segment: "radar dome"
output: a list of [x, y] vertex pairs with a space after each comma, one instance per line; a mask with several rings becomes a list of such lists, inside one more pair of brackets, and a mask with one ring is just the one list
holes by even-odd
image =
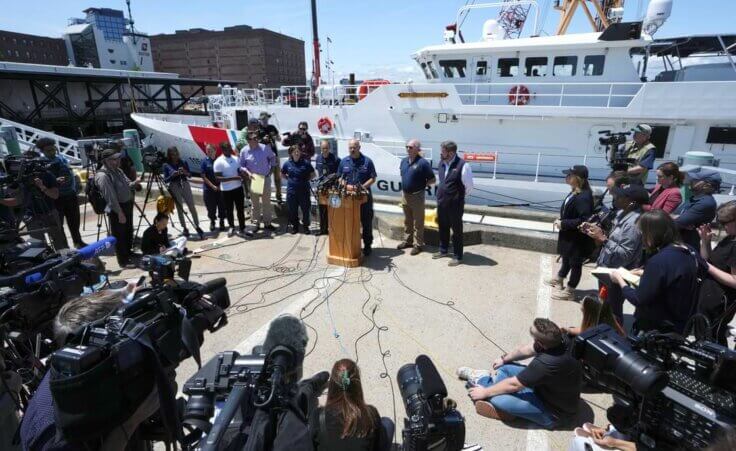
[[646, 16], [644, 19], [643, 30], [652, 37], [671, 15], [673, 0], [651, 0], [648, 6]]
[[482, 39], [485, 41], [496, 40], [503, 39], [504, 35], [504, 31], [498, 21], [494, 19], [490, 19], [485, 21], [483, 26], [482, 33]]

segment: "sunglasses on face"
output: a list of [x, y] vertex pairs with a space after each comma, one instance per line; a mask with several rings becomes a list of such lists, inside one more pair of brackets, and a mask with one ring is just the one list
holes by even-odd
[[302, 131], [307, 131], [307, 128], [300, 128], [297, 130]]

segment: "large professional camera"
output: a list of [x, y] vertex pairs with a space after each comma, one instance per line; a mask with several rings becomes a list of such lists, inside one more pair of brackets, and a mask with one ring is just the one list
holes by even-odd
[[201, 284], [181, 281], [138, 291], [133, 299], [105, 318], [89, 325], [76, 333], [68, 346], [54, 353], [50, 359], [51, 389], [54, 401], [57, 426], [67, 440], [77, 442], [95, 439], [120, 424], [132, 414], [156, 386], [161, 406], [160, 414], [170, 438], [177, 438], [177, 416], [171, 384], [171, 372], [182, 361], [191, 356], [200, 365], [199, 350], [204, 338], [204, 330], [215, 332], [227, 323], [224, 311], [230, 304], [225, 279], [220, 278]]
[[612, 170], [617, 171], [622, 170], [626, 170], [632, 166], [635, 160], [627, 158], [625, 151], [625, 146], [627, 138], [632, 132], [625, 132], [613, 133], [609, 130], [603, 130], [598, 132], [599, 134], [604, 135], [599, 138], [599, 144], [606, 146], [606, 155], [609, 159], [609, 164]]
[[576, 338], [572, 353], [583, 362], [586, 379], [589, 383], [617, 396], [615, 405], [609, 411], [609, 418], [616, 428], [632, 437], [641, 446], [652, 449], [697, 448], [706, 447], [726, 431], [736, 426], [736, 352], [714, 343], [702, 341], [690, 342], [677, 335], [651, 332], [637, 338], [625, 338], [618, 335], [610, 326], [602, 325], [584, 332]]
[[306, 141], [306, 137], [303, 136], [299, 133], [295, 133], [288, 132], [284, 133], [283, 146], [289, 147], [293, 145], [298, 145], [301, 149], [305, 145]]
[[447, 451], [460, 450], [464, 447], [465, 431], [464, 417], [456, 410], [454, 401], [447, 399], [447, 390], [440, 376], [431, 360], [426, 355], [420, 355], [413, 364], [406, 364], [399, 369], [397, 375], [397, 382], [406, 409], [407, 417], [404, 421], [404, 428], [402, 433], [403, 443], [403, 449], [407, 451], [424, 451], [428, 450]]
[[159, 173], [162, 167], [166, 162], [166, 157], [164, 153], [158, 150], [155, 146], [150, 145], [141, 150], [144, 168], [146, 172], [157, 174]]
[[58, 161], [50, 161], [44, 157], [40, 156], [25, 155], [21, 156], [11, 155], [4, 158], [4, 170], [5, 176], [0, 178], [0, 185], [19, 187], [28, 186], [33, 186], [33, 180], [54, 168], [54, 165], [59, 164]]

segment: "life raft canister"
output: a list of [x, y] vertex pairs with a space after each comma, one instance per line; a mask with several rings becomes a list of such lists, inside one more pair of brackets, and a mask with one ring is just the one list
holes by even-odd
[[524, 85], [514, 85], [510, 90], [508, 96], [509, 104], [514, 105], [527, 105], [530, 100], [530, 92], [528, 88]]
[[318, 130], [323, 134], [328, 134], [332, 133], [333, 125], [331, 121], [328, 117], [323, 117], [318, 120], [317, 125]]

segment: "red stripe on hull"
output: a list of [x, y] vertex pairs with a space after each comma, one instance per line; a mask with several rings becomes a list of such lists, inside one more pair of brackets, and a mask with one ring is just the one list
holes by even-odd
[[219, 128], [210, 127], [192, 126], [190, 124], [189, 128], [193, 141], [196, 143], [203, 153], [205, 153], [206, 144], [213, 144], [217, 150], [218, 155], [220, 154], [219, 145], [223, 142], [229, 143], [228, 130]]

